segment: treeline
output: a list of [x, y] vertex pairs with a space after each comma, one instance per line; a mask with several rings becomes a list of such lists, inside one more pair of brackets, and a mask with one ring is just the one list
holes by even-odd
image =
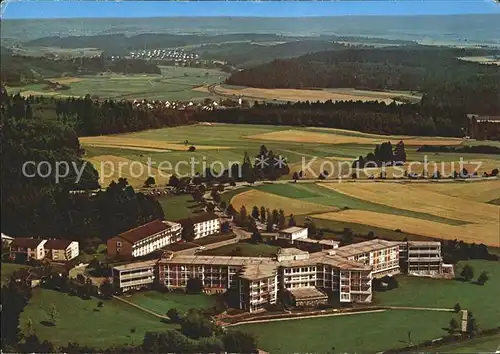
[[283, 105], [269, 104], [256, 104], [250, 109], [219, 110], [211, 112], [200, 112], [197, 116], [197, 120], [204, 121], [226, 123], [272, 125], [307, 126], [336, 128], [361, 131], [370, 133], [385, 134], [417, 135], [422, 136], [464, 136], [461, 127], [467, 127], [468, 120], [464, 112], [451, 109], [431, 108], [424, 109], [418, 104], [407, 104], [399, 105], [395, 103], [388, 105], [376, 102], [337, 102], [327, 101], [323, 103], [311, 103], [307, 101]]
[[456, 153], [466, 153], [489, 154], [500, 154], [500, 148], [498, 147], [487, 145], [483, 145], [469, 146], [467, 145], [462, 147], [444, 146], [439, 146], [425, 145], [416, 150], [419, 152], [433, 152]]
[[9, 95], [4, 91], [2, 98], [2, 112], [11, 117], [31, 119], [46, 118], [60, 122], [62, 126], [69, 126], [73, 128], [78, 136], [84, 136], [121, 133], [128, 132], [189, 124], [192, 120], [193, 112], [188, 110], [183, 111], [166, 107], [162, 104], [145, 101], [135, 105], [130, 101], [99, 100], [91, 98], [88, 94], [82, 98], [75, 97], [67, 98], [59, 98], [39, 96], [22, 97], [18, 95]]
[[93, 75], [107, 71], [126, 74], [139, 73], [161, 74], [161, 70], [156, 64], [140, 59], [118, 59], [112, 60], [101, 57], [96, 57], [88, 58], [82, 57], [69, 60], [56, 60], [44, 57], [31, 57], [14, 55], [8, 52], [2, 52], [1, 61], [1, 81], [11, 86], [16, 86], [34, 82], [44, 82], [44, 77], [55, 77], [65, 75]]
[[71, 194], [70, 190], [94, 189], [99, 187], [97, 172], [90, 163], [82, 160], [83, 150], [74, 131], [68, 126], [52, 120], [31, 119], [13, 114], [24, 109], [24, 101], [14, 101], [8, 110], [4, 105], [5, 99], [2, 99], [1, 116], [1, 142], [2, 232], [14, 236], [28, 236], [76, 240], [82, 242], [82, 248], [93, 238], [98, 238], [101, 242], [112, 236], [152, 220], [164, 218], [162, 208], [154, 198], [135, 192], [124, 179], [110, 185], [106, 190], [95, 193], [85, 192]]
[[315, 53], [288, 60], [276, 60], [267, 64], [234, 73], [226, 80], [227, 84], [267, 88], [293, 88], [297, 89], [350, 87], [360, 89], [383, 90], [402, 90], [419, 91], [424, 93], [423, 104], [432, 107], [459, 107], [471, 112], [481, 114], [498, 114], [500, 110], [500, 67], [463, 61], [457, 58], [473, 55], [487, 55], [493, 53], [482, 49], [459, 49], [418, 46], [403, 46], [399, 47], [372, 49], [350, 49]]

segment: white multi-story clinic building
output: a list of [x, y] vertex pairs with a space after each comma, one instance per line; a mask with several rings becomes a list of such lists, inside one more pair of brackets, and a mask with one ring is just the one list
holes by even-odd
[[417, 268], [432, 276], [437, 269], [435, 263], [442, 262], [439, 249], [436, 245], [412, 244], [375, 239], [368, 241], [337, 248], [310, 253], [294, 248], [283, 248], [273, 257], [238, 257], [234, 256], [170, 255], [155, 261], [134, 263], [113, 268], [113, 277], [116, 287], [124, 291], [134, 288], [155, 286], [168, 289], [185, 288], [189, 279], [196, 278], [201, 280], [206, 292], [223, 292], [230, 288], [235, 289], [238, 293], [241, 309], [251, 312], [260, 310], [267, 305], [276, 303], [278, 290], [289, 293], [297, 306], [321, 304], [328, 301], [328, 293], [340, 302], [349, 303], [368, 303], [372, 301], [372, 279], [400, 273], [399, 263], [400, 259], [399, 247], [403, 247], [403, 261], [408, 261], [413, 269]]
[[109, 256], [120, 258], [129, 259], [146, 255], [173, 243], [180, 241], [182, 228], [180, 224], [172, 222], [156, 220], [127, 231], [115, 237], [111, 238], [107, 241], [107, 252]]

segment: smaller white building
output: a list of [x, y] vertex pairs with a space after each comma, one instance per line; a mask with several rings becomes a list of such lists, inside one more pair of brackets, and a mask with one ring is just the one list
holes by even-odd
[[300, 227], [294, 226], [279, 231], [278, 238], [283, 239], [285, 239], [291, 241], [298, 239], [308, 238], [308, 230], [309, 229]]
[[205, 213], [193, 216], [189, 218], [176, 221], [184, 227], [186, 224], [193, 223], [195, 238], [196, 239], [220, 233], [221, 231], [221, 222], [219, 218], [216, 214], [212, 213]]

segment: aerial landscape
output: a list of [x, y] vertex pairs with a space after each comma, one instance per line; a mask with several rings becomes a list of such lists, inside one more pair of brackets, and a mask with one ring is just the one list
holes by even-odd
[[379, 2], [316, 2], [308, 8], [304, 2], [87, 2], [2, 3], [1, 64], [1, 231], [2, 235], [1, 300], [2, 352], [13, 353], [453, 353], [500, 352], [500, 38], [500, 7], [492, 1], [468, 1], [450, 8], [428, 0], [419, 2]]

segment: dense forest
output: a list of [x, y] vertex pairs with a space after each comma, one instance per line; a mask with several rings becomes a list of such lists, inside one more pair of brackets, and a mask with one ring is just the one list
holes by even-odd
[[169, 126], [185, 125], [194, 121], [192, 110], [179, 110], [166, 108], [161, 102], [152, 102], [144, 101], [139, 104], [124, 100], [120, 101], [108, 100], [101, 101], [92, 98], [88, 95], [82, 98], [73, 97], [69, 98], [59, 98], [39, 96], [21, 97], [20, 95], [6, 96], [2, 106], [2, 111], [8, 116], [23, 117], [28, 119], [37, 118], [44, 118], [50, 120], [56, 120], [65, 126], [70, 126], [78, 136], [85, 136], [120, 133], [159, 128]]
[[71, 76], [76, 75], [82, 75], [97, 74], [108, 71], [118, 73], [142, 73], [161, 74], [161, 69], [155, 64], [139, 59], [119, 59], [111, 60], [103, 57], [89, 58], [77, 58], [70, 60], [58, 60], [42, 57], [33, 57], [13, 55], [10, 50], [2, 48], [1, 65], [1, 81], [5, 84], [12, 86], [16, 86], [34, 82], [45, 82], [45, 77], [51, 77], [67, 75]]
[[[157, 218], [164, 219], [162, 208], [154, 198], [136, 192], [122, 179], [112, 184], [105, 190], [95, 193], [74, 193], [69, 190], [90, 189], [98, 187], [98, 174], [91, 164], [82, 160], [83, 150], [80, 145], [75, 131], [68, 125], [56, 120], [41, 119], [28, 115], [30, 102], [19, 97], [9, 97], [2, 89], [1, 122], [1, 174], [2, 206], [1, 210], [2, 232], [14, 236], [53, 237], [80, 241], [83, 249], [93, 237], [99, 239], [97, 243], [104, 241], [109, 237]], [[59, 179], [55, 172], [59, 169]]]
[[456, 136], [460, 137], [464, 135], [462, 128], [467, 127], [468, 119], [462, 110], [427, 106], [423, 106], [419, 104], [405, 104], [399, 105], [395, 103], [389, 104], [374, 102], [338, 102], [312, 103], [307, 102], [290, 103], [281, 105], [275, 104], [255, 104], [251, 109], [236, 109], [207, 112], [201, 112], [197, 114], [197, 120], [224, 123], [277, 125], [327, 127], [361, 131], [370, 133], [433, 136]]
[[425, 104], [435, 106], [461, 108], [467, 111], [482, 114], [500, 114], [500, 67], [495, 65], [486, 65], [468, 62], [458, 59], [460, 57], [491, 54], [491, 52], [483, 49], [460, 49], [417, 46], [372, 49], [352, 49], [314, 53], [292, 59], [278, 60], [257, 67], [235, 72], [225, 82], [229, 84], [267, 88], [324, 88], [347, 87], [377, 90], [406, 90], [423, 92]]

